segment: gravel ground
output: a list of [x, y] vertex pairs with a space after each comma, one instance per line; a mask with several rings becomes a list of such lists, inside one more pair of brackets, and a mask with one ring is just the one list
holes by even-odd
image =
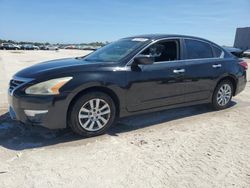
[[250, 81], [248, 83], [245, 91], [233, 99], [231, 107], [222, 111], [215, 112], [205, 105], [170, 110], [123, 119], [105, 135], [97, 137], [84, 139], [75, 135], [69, 130], [50, 131], [44, 128], [25, 126], [11, 120], [6, 112], [6, 98], [5, 94], [8, 80], [14, 72], [21, 68], [43, 60], [83, 55], [83, 51], [68, 51], [55, 52], [41, 51], [34, 51], [15, 53], [0, 50], [1, 100], [0, 106], [2, 111], [0, 119], [0, 187], [134, 187], [238, 187], [250, 187], [250, 92]]

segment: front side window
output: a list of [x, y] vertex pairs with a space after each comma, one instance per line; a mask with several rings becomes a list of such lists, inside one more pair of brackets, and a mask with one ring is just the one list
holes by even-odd
[[117, 62], [124, 58], [133, 51], [141, 46], [145, 44], [148, 39], [144, 38], [131, 38], [127, 39], [122, 39], [107, 45], [92, 53], [86, 57], [83, 59], [87, 61], [98, 62]]
[[186, 51], [186, 59], [196, 59], [209, 58], [213, 58], [213, 54], [211, 46], [208, 43], [199, 41], [197, 40], [185, 39]]
[[161, 62], [170, 61], [174, 61], [179, 59], [179, 52], [178, 54], [179, 45], [178, 41], [160, 41], [162, 42], [158, 42], [154, 44], [153, 44], [146, 49], [140, 54], [143, 55], [149, 55], [149, 57], [153, 59], [154, 62]]

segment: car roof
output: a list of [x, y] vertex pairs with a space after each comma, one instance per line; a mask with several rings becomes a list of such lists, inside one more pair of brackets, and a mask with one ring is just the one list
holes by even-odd
[[208, 40], [203, 38], [192, 36], [185, 35], [171, 34], [144, 34], [142, 35], [137, 35], [129, 37], [125, 37], [128, 38], [146, 38], [148, 39], [155, 40], [167, 38], [188, 38], [201, 40], [209, 42], [212, 42]]

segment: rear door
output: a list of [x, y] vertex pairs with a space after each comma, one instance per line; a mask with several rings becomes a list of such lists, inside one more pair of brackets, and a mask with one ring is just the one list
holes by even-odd
[[186, 102], [192, 102], [206, 100], [210, 97], [213, 92], [214, 86], [216, 82], [215, 82], [224, 72], [224, 66], [225, 62], [222, 56], [223, 51], [209, 43], [205, 41], [198, 40], [192, 39], [184, 39], [185, 53], [185, 70], [186, 70], [184, 79], [186, 84], [185, 83], [186, 93]]

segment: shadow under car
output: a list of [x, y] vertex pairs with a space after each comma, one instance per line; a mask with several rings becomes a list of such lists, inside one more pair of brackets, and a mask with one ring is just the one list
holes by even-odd
[[[15, 150], [20, 150], [36, 148], [47, 146], [84, 139], [85, 142], [89, 142], [98, 139], [102, 139], [108, 135], [113, 136], [119, 136], [119, 133], [122, 133], [144, 128], [150, 126], [154, 126], [161, 123], [166, 123], [181, 118], [195, 116], [201, 114], [208, 113], [212, 111], [208, 105], [198, 105], [194, 106], [172, 109], [153, 113], [133, 116], [125, 118], [119, 120], [116, 125], [110, 128], [106, 135], [102, 135], [97, 137], [88, 138], [84, 138], [73, 133], [70, 129], [56, 130], [50, 130], [46, 128], [37, 126], [25, 125], [19, 122], [11, 120], [11, 119], [8, 113], [6, 113], [0, 116], [0, 145], [8, 149]], [[232, 101], [230, 107], [234, 106], [237, 103]]]

